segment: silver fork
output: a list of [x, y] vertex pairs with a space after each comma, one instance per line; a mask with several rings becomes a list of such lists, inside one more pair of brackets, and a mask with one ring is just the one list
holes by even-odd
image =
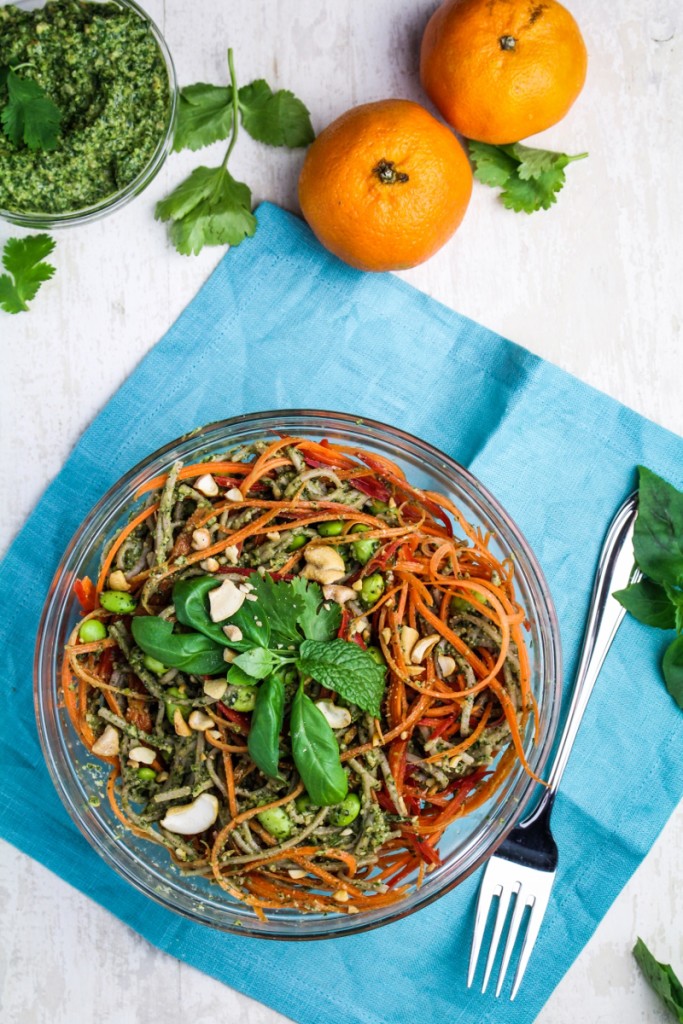
[[486, 991], [513, 895], [515, 900], [497, 982], [496, 997], [500, 994], [527, 906], [530, 911], [510, 998], [514, 999], [524, 974], [547, 908], [558, 862], [558, 850], [550, 829], [550, 819], [555, 796], [596, 680], [625, 610], [612, 596], [612, 592], [640, 579], [641, 575], [634, 565], [631, 542], [637, 510], [637, 494], [632, 494], [619, 509], [608, 530], [601, 552], [595, 579], [574, 690], [566, 721], [544, 792], [534, 810], [511, 832], [488, 862], [479, 892], [468, 976], [468, 988], [472, 985], [491, 907], [496, 896], [499, 901], [481, 992]]

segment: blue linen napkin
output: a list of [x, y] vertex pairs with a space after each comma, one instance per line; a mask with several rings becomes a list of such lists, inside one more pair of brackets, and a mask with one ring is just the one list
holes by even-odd
[[[519, 996], [513, 1005], [465, 988], [465, 976], [478, 874], [435, 904], [397, 924], [337, 941], [291, 944], [224, 935], [175, 916], [134, 891], [98, 858], [68, 819], [44, 769], [33, 718], [32, 659], [37, 622], [53, 571], [71, 535], [95, 501], [123, 472], [158, 446], [203, 423], [246, 412], [279, 408], [332, 408], [377, 418], [417, 434], [469, 467], [508, 509], [534, 548], [549, 582], [561, 624], [567, 681], [573, 677], [597, 555], [609, 519], [635, 482], [634, 466], [641, 462], [682, 486], [683, 441], [513, 344], [431, 300], [394, 277], [365, 275], [346, 267], [320, 248], [302, 221], [267, 203], [258, 209], [259, 232], [225, 258], [188, 308], [89, 427], [19, 534], [0, 569], [0, 638], [4, 665], [4, 712], [0, 719], [0, 835], [100, 903], [160, 948], [305, 1024], [411, 1024], [415, 1022], [530, 1024], [655, 839], [683, 793], [680, 713], [665, 690], [657, 668], [667, 636], [625, 620], [604, 667], [568, 769], [553, 821], [561, 862], [545, 923]], [[647, 736], [643, 735], [643, 704], [647, 705]]]

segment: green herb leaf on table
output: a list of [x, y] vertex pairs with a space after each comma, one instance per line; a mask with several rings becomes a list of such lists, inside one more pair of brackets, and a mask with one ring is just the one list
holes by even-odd
[[683, 586], [683, 494], [666, 481], [642, 465], [639, 469], [639, 488], [638, 513], [634, 533], [634, 552], [637, 563], [642, 572], [657, 583]]
[[683, 711], [683, 635], [676, 638], [669, 646], [665, 652], [662, 664], [662, 668], [667, 690], [678, 705]]
[[157, 204], [155, 216], [157, 220], [171, 221], [170, 237], [178, 251], [184, 255], [198, 254], [205, 245], [238, 245], [247, 237], [254, 236], [257, 224], [256, 219], [251, 212], [251, 192], [247, 185], [234, 179], [225, 166], [215, 168], [199, 167], [166, 198]]
[[474, 176], [484, 184], [503, 189], [500, 198], [506, 208], [519, 212], [531, 213], [541, 209], [549, 209], [557, 200], [556, 195], [565, 184], [565, 168], [569, 163], [585, 158], [588, 153], [571, 155], [524, 146], [520, 143], [499, 146], [468, 140], [470, 156], [474, 164]]
[[194, 151], [218, 141], [225, 140], [231, 132], [233, 113], [230, 88], [201, 83], [182, 88], [179, 96], [178, 115], [175, 131], [173, 150], [178, 151], [188, 148]]
[[675, 610], [664, 588], [648, 579], [644, 579], [639, 582], [631, 585], [623, 590], [617, 591], [612, 594], [634, 618], [646, 625], [662, 629], [672, 629], [675, 625]]
[[18, 238], [10, 238], [4, 246], [2, 262], [7, 273], [0, 275], [0, 307], [8, 313], [17, 313], [28, 310], [28, 302], [34, 298], [42, 283], [50, 279], [55, 274], [55, 268], [50, 264], [43, 262], [45, 257], [51, 254], [55, 247], [55, 241], [45, 233]]
[[279, 774], [279, 739], [283, 724], [284, 712], [285, 689], [283, 679], [279, 673], [274, 673], [265, 679], [257, 691], [256, 702], [251, 719], [251, 725], [248, 738], [248, 748], [250, 756], [264, 774], [272, 778], [277, 778]]
[[341, 764], [339, 748], [335, 735], [322, 713], [305, 693], [301, 683], [292, 702], [290, 725], [293, 758], [302, 781], [313, 803], [319, 806], [331, 806], [341, 802], [348, 793], [348, 779]]
[[633, 953], [650, 986], [680, 1023], [683, 1024], [683, 986], [670, 965], [658, 962], [646, 946], [642, 939], [638, 938]]
[[284, 146], [288, 148], [297, 148], [309, 145], [315, 137], [307, 108], [291, 91], [283, 90], [273, 91], [264, 79], [259, 79], [241, 88], [238, 93], [240, 112], [244, 128], [255, 140], [273, 146]]
[[224, 672], [223, 648], [201, 633], [173, 633], [173, 624], [155, 616], [137, 616], [132, 619], [131, 630], [136, 643], [145, 653], [158, 660], [168, 667], [176, 668], [188, 673], [204, 675], [215, 675]]
[[0, 80], [0, 101], [4, 104], [0, 117], [5, 135], [16, 147], [25, 144], [31, 150], [52, 150], [56, 148], [62, 113], [38, 83], [29, 78], [19, 75], [11, 68], [3, 68]]
[[339, 639], [327, 642], [307, 640], [301, 645], [299, 658], [296, 665], [301, 674], [309, 675], [324, 686], [336, 692], [344, 699], [354, 704], [375, 717], [379, 717], [381, 710], [381, 701], [385, 688], [386, 669], [375, 662], [373, 657], [353, 642]]

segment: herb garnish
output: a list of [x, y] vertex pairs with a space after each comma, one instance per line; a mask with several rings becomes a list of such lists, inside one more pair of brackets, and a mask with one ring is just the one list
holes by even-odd
[[683, 1023], [683, 986], [670, 965], [658, 962], [648, 949], [642, 939], [638, 938], [637, 942], [633, 950], [633, 955], [644, 974], [648, 983], [679, 1022]]
[[503, 189], [500, 198], [506, 208], [519, 212], [531, 213], [541, 209], [549, 209], [557, 200], [556, 194], [565, 184], [565, 168], [569, 163], [588, 157], [587, 153], [572, 155], [529, 147], [519, 143], [499, 146], [468, 140], [470, 156], [474, 164], [474, 177], [484, 184]]
[[194, 150], [231, 136], [225, 156], [219, 168], [198, 167], [168, 196], [157, 204], [155, 218], [171, 222], [169, 234], [177, 250], [186, 255], [200, 252], [204, 245], [236, 245], [256, 232], [257, 222], [251, 211], [251, 191], [247, 185], [234, 179], [226, 167], [237, 140], [240, 123], [255, 140], [274, 146], [299, 147], [308, 145], [314, 137], [309, 114], [303, 103], [287, 90], [273, 91], [263, 79], [238, 89], [231, 48], [227, 54], [231, 86], [223, 87], [200, 83], [181, 90], [174, 148], [177, 152], [185, 148]]
[[675, 629], [679, 635], [674, 639], [665, 652], [662, 667], [667, 689], [678, 705], [683, 709], [683, 493], [645, 467], [640, 466], [638, 508], [633, 541], [635, 561], [646, 578], [614, 593], [614, 597], [641, 623], [661, 629]]
[[222, 653], [226, 647], [238, 652], [226, 676], [231, 684], [258, 686], [248, 741], [249, 755], [266, 776], [279, 777], [280, 739], [284, 724], [286, 676], [299, 681], [290, 712], [290, 734], [293, 760], [312, 801], [320, 806], [337, 804], [346, 796], [348, 785], [335, 733], [318, 707], [304, 691], [307, 680], [313, 679], [361, 709], [378, 718], [387, 671], [355, 643], [336, 637], [343, 619], [339, 604], [325, 601], [319, 584], [300, 578], [277, 582], [268, 574], [253, 573], [248, 579], [249, 597], [226, 622], [239, 628], [239, 639], [231, 640], [209, 614], [208, 594], [222, 583], [213, 576], [182, 579], [173, 588], [173, 602], [178, 623], [194, 632], [174, 632], [173, 624], [154, 616], [135, 616], [131, 626], [136, 643], [145, 652], [165, 664], [195, 674], [218, 674], [226, 668]]
[[10, 238], [3, 248], [2, 263], [7, 273], [0, 275], [0, 308], [9, 313], [17, 313], [28, 310], [28, 302], [34, 298], [42, 283], [50, 279], [55, 273], [55, 267], [43, 261], [55, 248], [55, 241], [47, 234], [27, 235], [22, 238]]
[[58, 107], [48, 96], [43, 88], [33, 80], [16, 74], [21, 69], [32, 65], [25, 63], [12, 67], [0, 66], [0, 104], [2, 108], [0, 119], [6, 137], [16, 146], [24, 144], [31, 150], [52, 150], [56, 147], [62, 115]]

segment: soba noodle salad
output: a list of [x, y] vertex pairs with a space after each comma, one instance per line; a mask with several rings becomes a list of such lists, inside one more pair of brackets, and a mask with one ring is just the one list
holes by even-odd
[[351, 914], [395, 903], [440, 864], [439, 841], [450, 825], [487, 801], [518, 761], [531, 775], [522, 740], [536, 719], [524, 633], [526, 616], [516, 599], [511, 561], [499, 561], [489, 549], [489, 537], [470, 525], [446, 495], [416, 489], [393, 461], [353, 447], [286, 436], [233, 449], [196, 465], [176, 464], [138, 490], [133, 515], [103, 549], [98, 580], [79, 579], [74, 586], [84, 614], [69, 638], [63, 662], [62, 693], [69, 718], [88, 750], [111, 766], [107, 791], [113, 813], [134, 835], [164, 846], [179, 871], [206, 877], [263, 917], [271, 910]]

